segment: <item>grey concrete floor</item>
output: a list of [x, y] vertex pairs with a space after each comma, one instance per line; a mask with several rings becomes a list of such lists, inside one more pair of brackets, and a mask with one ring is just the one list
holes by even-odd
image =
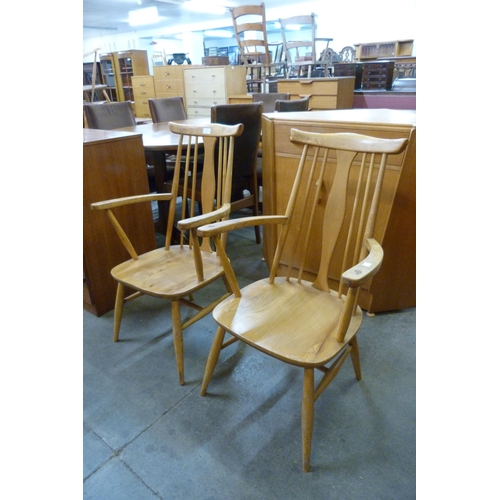
[[[83, 490], [85, 499], [112, 500], [171, 500], [354, 499], [411, 499], [416, 497], [415, 394], [415, 339], [416, 309], [366, 316], [358, 336], [363, 379], [357, 382], [351, 363], [346, 363], [337, 377], [316, 402], [310, 474], [302, 473], [300, 413], [302, 382], [302, 370], [277, 361], [238, 343], [223, 351], [206, 397], [198, 395], [206, 361], [215, 330], [215, 323], [210, 315], [186, 330], [184, 335], [186, 384], [180, 387], [177, 380], [168, 303], [147, 296], [126, 305], [119, 343], [112, 343], [113, 311], [99, 318], [84, 311], [84, 414], [83, 437], [84, 451]], [[267, 268], [261, 257], [262, 246], [255, 244], [253, 230], [233, 234], [227, 242], [241, 285], [267, 274]], [[203, 293], [216, 294], [223, 288], [218, 285]]]

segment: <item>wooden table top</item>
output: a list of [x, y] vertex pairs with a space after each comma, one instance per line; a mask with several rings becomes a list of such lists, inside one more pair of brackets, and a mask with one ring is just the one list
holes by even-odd
[[[117, 129], [124, 132], [138, 133], [142, 135], [144, 149], [148, 151], [176, 151], [179, 141], [179, 135], [171, 132], [169, 128], [169, 122], [161, 122], [157, 123], [153, 123], [139, 124], [135, 126]], [[177, 120], [178, 123], [184, 123], [192, 125], [201, 125], [210, 123], [210, 118], [200, 118], [181, 120]]]
[[354, 108], [352, 109], [330, 110], [320, 110], [296, 112], [276, 113], [264, 113], [263, 116], [272, 120], [296, 122], [333, 122], [390, 125], [399, 125], [416, 127], [416, 110], [382, 109]]

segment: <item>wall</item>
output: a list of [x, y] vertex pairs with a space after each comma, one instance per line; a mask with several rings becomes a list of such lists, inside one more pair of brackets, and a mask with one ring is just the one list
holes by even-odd
[[[399, 39], [416, 39], [416, 0], [381, 0], [377, 3], [370, 0], [359, 0], [351, 5], [341, 2], [327, 2], [319, 0], [296, 5], [293, 11], [289, 6], [285, 9], [266, 9], [266, 17], [268, 21], [304, 13], [315, 12], [318, 17], [317, 37], [333, 37], [330, 47], [339, 52], [343, 47], [362, 42], [388, 41]], [[193, 64], [200, 64], [203, 53], [203, 39], [200, 32], [207, 29], [214, 29], [231, 25], [231, 19], [229, 14], [218, 22], [205, 25], [191, 25], [181, 29], [177, 27], [161, 27], [155, 30], [142, 31], [132, 31], [126, 34], [83, 39], [83, 53], [85, 54], [97, 48], [102, 52], [136, 49], [147, 50], [150, 55], [156, 50], [164, 50], [167, 54], [177, 52], [188, 52]], [[233, 39], [205, 40], [205, 47], [223, 47], [236, 45], [236, 41]], [[269, 35], [269, 41], [278, 40], [280, 34]], [[175, 34], [182, 32], [183, 40], [173, 38]], [[83, 62], [93, 61], [93, 56], [87, 56]], [[416, 55], [416, 42], [414, 42], [414, 55]], [[171, 34], [169, 39], [160, 38]]]

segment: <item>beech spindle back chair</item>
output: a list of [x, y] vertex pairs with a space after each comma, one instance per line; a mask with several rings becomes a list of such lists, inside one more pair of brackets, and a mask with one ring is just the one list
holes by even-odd
[[[98, 202], [91, 205], [92, 209], [106, 211], [121, 241], [130, 255], [130, 259], [113, 268], [110, 273], [118, 283], [117, 288], [114, 321], [114, 341], [118, 342], [124, 302], [145, 294], [170, 301], [171, 305], [174, 346], [180, 385], [184, 384], [183, 330], [209, 313], [224, 297], [219, 297], [207, 306], [195, 303], [193, 294], [219, 278], [224, 278], [225, 273], [218, 256], [212, 249], [208, 238], [199, 239], [196, 231], [198, 226], [208, 223], [228, 219], [231, 208], [230, 201], [231, 197], [234, 138], [242, 133], [243, 128], [241, 124], [230, 126], [208, 123], [203, 126], [192, 126], [171, 122], [169, 126], [172, 132], [179, 134], [179, 143], [171, 192], [128, 197]], [[168, 201], [167, 229], [165, 246], [143, 254], [138, 255], [124, 228], [119, 224], [120, 212], [124, 207], [141, 203], [150, 203], [154, 201]], [[202, 214], [195, 216], [190, 192], [201, 191]], [[199, 144], [202, 140], [204, 148], [204, 162], [202, 176], [197, 175]], [[194, 316], [183, 322], [181, 318], [181, 304], [198, 310]], [[184, 137], [189, 137], [185, 161], [181, 161]], [[173, 244], [175, 219], [180, 233], [176, 234], [179, 244]], [[126, 288], [135, 291], [132, 295], [125, 297]], [[179, 189], [181, 181], [183, 189]]]
[[[233, 293], [213, 310], [213, 315], [218, 327], [208, 359], [200, 395], [205, 395], [222, 349], [239, 340], [256, 349], [279, 360], [302, 368], [304, 373], [302, 408], [302, 450], [303, 471], [309, 471], [315, 401], [335, 377], [346, 359], [351, 357], [356, 378], [362, 379], [356, 334], [361, 325], [363, 314], [357, 303], [360, 288], [376, 274], [382, 265], [383, 250], [374, 237], [378, 210], [383, 191], [383, 181], [389, 155], [404, 154], [407, 139], [384, 139], [349, 133], [316, 133], [291, 129], [291, 142], [303, 147], [295, 178], [289, 179], [292, 171], [275, 180], [289, 187], [289, 200], [283, 215], [269, 215], [221, 222], [199, 227], [198, 234], [205, 237], [210, 236], [218, 249]], [[229, 259], [225, 253], [222, 236], [230, 230], [256, 225], [277, 225], [278, 240], [268, 279], [263, 279], [240, 289]], [[315, 387], [314, 372], [317, 368], [323, 375]], [[320, 255], [319, 265], [310, 257], [311, 251]], [[230, 334], [230, 339], [224, 343], [226, 333]], [[336, 279], [338, 285], [332, 289]]]

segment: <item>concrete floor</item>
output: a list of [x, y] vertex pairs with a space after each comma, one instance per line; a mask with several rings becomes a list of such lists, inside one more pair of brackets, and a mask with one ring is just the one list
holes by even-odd
[[[239, 500], [304, 499], [402, 500], [416, 498], [415, 395], [415, 338], [416, 310], [412, 309], [366, 317], [358, 335], [363, 379], [357, 383], [349, 361], [316, 403], [312, 453], [312, 473], [302, 473], [300, 412], [302, 385], [302, 370], [277, 361], [238, 343], [223, 351], [206, 397], [199, 397], [200, 386], [215, 327], [211, 315], [191, 327], [184, 333], [186, 384], [180, 387], [177, 380], [168, 303], [143, 296], [126, 306], [119, 343], [112, 343], [113, 311], [99, 318], [84, 311], [84, 442], [83, 498], [104, 500], [195, 499]], [[228, 243], [241, 285], [266, 275], [267, 268], [261, 257], [262, 246], [255, 244], [253, 230], [231, 234]], [[219, 293], [217, 286], [207, 293]]]

